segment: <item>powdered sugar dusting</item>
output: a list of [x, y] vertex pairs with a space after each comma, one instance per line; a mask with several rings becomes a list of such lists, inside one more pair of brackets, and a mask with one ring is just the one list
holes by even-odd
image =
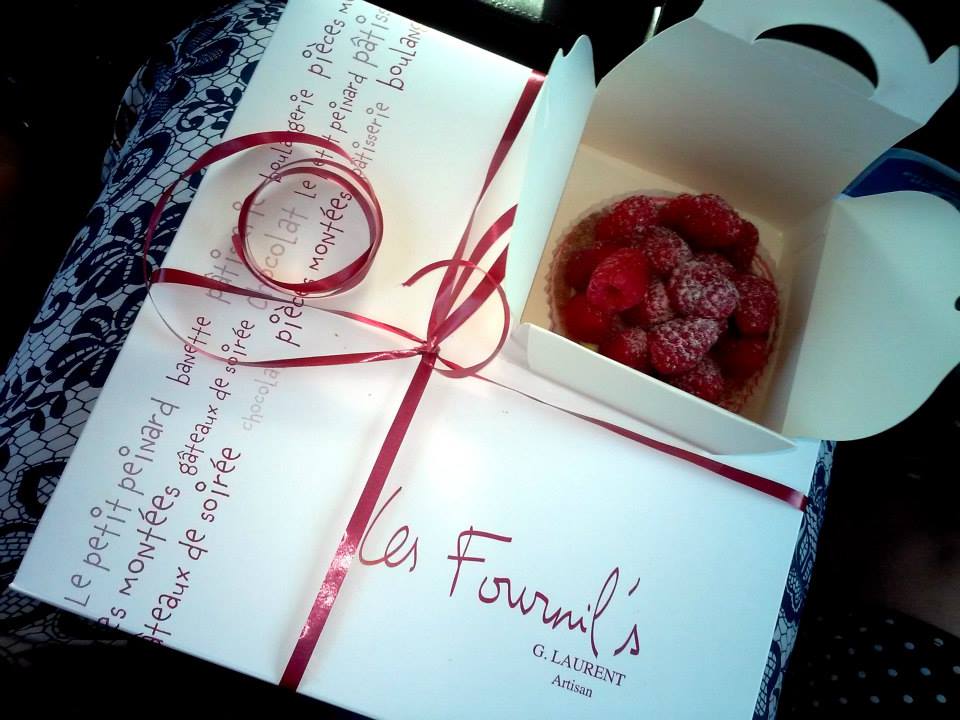
[[690, 370], [685, 373], [668, 378], [668, 382], [681, 389], [709, 402], [716, 402], [723, 396], [725, 389], [725, 380], [720, 368], [713, 358], [708, 355], [703, 358]]
[[641, 237], [642, 247], [653, 270], [660, 275], [668, 277], [675, 268], [691, 260], [694, 255], [685, 241], [676, 232], [661, 226], [651, 226], [646, 228]]
[[737, 307], [738, 295], [736, 287], [731, 280], [706, 263], [694, 261], [679, 267], [671, 277], [668, 287], [668, 293], [675, 310], [685, 315], [718, 319], [724, 319], [730, 316]]
[[622, 315], [627, 321], [648, 329], [674, 318], [675, 314], [669, 300], [665, 283], [653, 278], [641, 302], [636, 306], [625, 311]]
[[657, 223], [662, 203], [656, 202], [654, 198], [642, 195], [635, 195], [622, 200], [616, 204], [599, 218], [596, 228], [596, 239], [601, 244], [617, 244], [626, 246], [638, 241], [643, 230], [646, 226]]
[[720, 336], [721, 328], [720, 323], [715, 320], [703, 318], [688, 318], [669, 321], [658, 326], [649, 333], [651, 362], [656, 369], [666, 375], [681, 373], [691, 369], [702, 359]]

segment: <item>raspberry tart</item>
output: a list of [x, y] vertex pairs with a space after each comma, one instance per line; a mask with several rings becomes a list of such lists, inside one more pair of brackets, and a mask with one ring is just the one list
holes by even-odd
[[759, 237], [756, 226], [740, 216], [721, 196], [710, 194], [665, 197], [637, 194], [617, 201], [580, 219], [561, 240], [554, 257], [549, 283], [553, 330], [639, 372], [647, 373], [701, 398], [734, 411], [740, 410], [758, 383], [770, 357], [779, 314], [778, 290], [767, 265], [758, 257]]

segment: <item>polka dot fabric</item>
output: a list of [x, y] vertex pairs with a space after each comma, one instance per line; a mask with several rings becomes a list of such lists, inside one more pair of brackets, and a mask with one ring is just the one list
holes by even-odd
[[894, 611], [875, 609], [860, 609], [837, 615], [822, 615], [804, 618], [797, 643], [799, 664], [795, 666], [781, 701], [780, 720], [798, 720], [802, 718], [960, 718], [960, 639], [935, 627]]

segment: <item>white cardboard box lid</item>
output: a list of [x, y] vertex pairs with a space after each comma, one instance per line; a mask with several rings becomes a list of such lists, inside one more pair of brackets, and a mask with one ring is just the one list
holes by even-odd
[[785, 323], [796, 339], [785, 347], [768, 403], [765, 422], [791, 436], [849, 439], [869, 436], [894, 425], [918, 408], [960, 359], [960, 313], [955, 305], [960, 295], [960, 212], [939, 197], [919, 192], [907, 191], [855, 198], [843, 198], [832, 203], [826, 237], [803, 254], [800, 265], [810, 264], [804, 272], [796, 274]]
[[558, 53], [550, 68], [539, 97], [529, 143], [526, 172], [520, 193], [512, 236], [518, 240], [510, 244], [507, 273], [503, 284], [514, 318], [521, 317], [555, 215], [589, 114], [595, 91], [592, 50], [589, 39], [582, 35], [567, 54]]
[[[766, 0], [707, 0], [694, 16], [652, 37], [600, 81], [583, 142], [604, 152], [691, 187], [718, 187], [733, 205], [785, 226], [837, 195], [868, 164], [903, 137], [925, 123], [957, 86], [957, 47], [952, 47], [931, 64], [919, 38], [904, 18], [877, 0]], [[843, 32], [859, 42], [875, 61], [879, 83], [871, 98], [823, 73], [821, 64], [800, 65], [757, 37], [766, 30], [797, 24], [819, 25]]]
[[514, 336], [525, 353], [529, 366], [537, 373], [596, 399], [620, 411], [636, 416], [638, 407], [643, 408], [644, 414], [638, 418], [694, 446], [718, 453], [734, 454], [767, 452], [791, 448], [794, 442], [746, 418], [718, 407], [647, 375], [642, 375], [627, 367], [585, 348], [553, 332], [525, 322]]

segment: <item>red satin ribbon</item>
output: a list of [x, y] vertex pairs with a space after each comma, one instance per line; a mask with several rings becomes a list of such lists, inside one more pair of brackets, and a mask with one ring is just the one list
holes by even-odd
[[[782, 484], [656, 440], [608, 422], [563, 408], [478, 375], [479, 371], [495, 358], [505, 343], [509, 328], [509, 308], [501, 284], [506, 272], [506, 249], [501, 252], [486, 271], [479, 265], [497, 241], [512, 227], [517, 206], [506, 211], [481, 237], [468, 256], [467, 246], [479, 205], [512, 146], [542, 85], [543, 75], [531, 74], [495, 151], [473, 210], [452, 259], [431, 263], [414, 274], [404, 285], [413, 285], [428, 273], [442, 269], [444, 273], [431, 312], [425, 340], [404, 329], [350, 312], [326, 308], [314, 308], [387, 331], [416, 343], [414, 347], [379, 351], [240, 362], [234, 364], [258, 367], [315, 367], [383, 361], [420, 356], [420, 360], [345, 529], [279, 683], [295, 690], [299, 685], [351, 565], [363, 533], [369, 522], [433, 371], [455, 378], [473, 376], [520, 394], [650, 448], [695, 465], [784, 502], [802, 511], [807, 503], [804, 494]], [[382, 238], [383, 218], [375, 193], [365, 178], [349, 166], [335, 161], [317, 159], [301, 161], [284, 166], [252, 192], [242, 203], [234, 247], [241, 260], [264, 285], [304, 296], [340, 294], [360, 282], [369, 270]], [[367, 248], [344, 268], [320, 280], [301, 283], [277, 282], [251, 262], [246, 233], [248, 212], [258, 196], [271, 181], [303, 172], [330, 181], [349, 191], [358, 202], [370, 229]], [[272, 301], [289, 301], [266, 293], [233, 286], [187, 271], [163, 268], [150, 275], [147, 254], [159, 219], [176, 186], [184, 179], [210, 165], [252, 147], [281, 142], [306, 144], [324, 148], [350, 163], [350, 157], [336, 145], [317, 136], [286, 131], [249, 134], [225, 142], [202, 154], [161, 196], [147, 226], [144, 244], [144, 272], [148, 283], [174, 283]], [[440, 356], [440, 344], [464, 324], [492, 295], [497, 293], [504, 310], [503, 329], [494, 350], [482, 361], [465, 367]], [[482, 273], [479, 284], [459, 305], [455, 305], [472, 272]], [[169, 330], [187, 344], [191, 343], [159, 313]], [[197, 348], [200, 353], [226, 362], [225, 358]]]

